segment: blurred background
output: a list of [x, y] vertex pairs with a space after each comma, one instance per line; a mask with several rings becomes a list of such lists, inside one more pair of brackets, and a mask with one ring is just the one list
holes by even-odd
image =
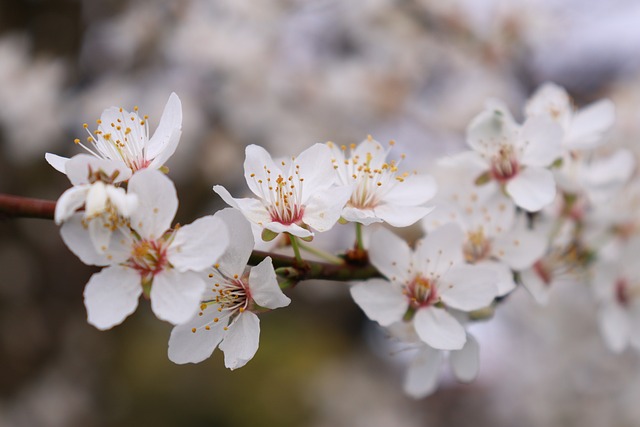
[[[246, 144], [261, 144], [275, 155], [294, 155], [316, 142], [357, 143], [371, 133], [379, 141], [397, 140], [398, 153], [408, 154], [403, 167], [426, 172], [434, 158], [463, 149], [465, 127], [489, 97], [503, 99], [519, 117], [523, 102], [539, 84], [549, 80], [565, 86], [579, 105], [607, 96], [617, 104], [617, 123], [611, 139], [634, 143], [640, 136], [640, 3], [633, 0], [449, 0], [273, 0], [175, 0], [0, 0], [0, 192], [56, 200], [70, 183], [43, 161], [46, 150], [68, 157], [79, 152], [72, 139], [83, 136], [82, 122], [92, 123], [107, 106], [140, 107], [154, 130], [170, 92], [175, 91], [182, 100], [184, 116], [182, 142], [168, 164], [181, 201], [177, 221], [184, 224], [224, 206], [211, 190], [212, 184], [224, 184], [234, 196], [246, 192], [242, 168]], [[545, 426], [639, 426], [640, 360], [632, 350], [616, 356], [607, 351], [599, 335], [589, 291], [577, 284], [554, 290], [550, 307], [539, 307], [519, 288], [488, 322], [471, 327], [481, 344], [481, 375], [470, 385], [457, 384], [445, 368], [436, 394], [417, 402], [402, 395], [403, 355], [392, 356], [382, 336], [349, 299], [345, 283], [303, 283], [292, 292], [293, 305], [262, 316], [261, 346], [254, 360], [237, 372], [225, 370], [220, 352], [199, 365], [176, 366], [166, 356], [170, 325], [155, 319], [146, 302], [122, 325], [103, 333], [87, 324], [81, 290], [94, 270], [82, 264], [64, 247], [53, 221], [23, 219], [0, 222], [0, 426], [292, 426]], [[416, 238], [415, 229], [404, 234]]]

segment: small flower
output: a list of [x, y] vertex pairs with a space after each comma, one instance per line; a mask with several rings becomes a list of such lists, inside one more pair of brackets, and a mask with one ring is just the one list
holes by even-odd
[[207, 274], [207, 288], [202, 299], [199, 312], [188, 322], [175, 327], [170, 336], [168, 353], [170, 360], [178, 364], [197, 363], [211, 356], [216, 347], [220, 347], [225, 356], [225, 366], [232, 370], [243, 366], [252, 359], [258, 348], [260, 327], [257, 312], [288, 306], [291, 300], [283, 294], [278, 285], [271, 258], [267, 257], [259, 264], [245, 272], [246, 266], [252, 251], [254, 242], [250, 224], [236, 209], [226, 209], [216, 213], [214, 217], [221, 218], [233, 233], [233, 237], [227, 250], [216, 265]]
[[555, 84], [547, 82], [538, 88], [528, 101], [525, 109], [526, 117], [547, 116], [560, 125], [564, 132], [563, 146], [568, 150], [587, 149], [595, 148], [604, 142], [603, 137], [611, 128], [615, 119], [615, 108], [613, 103], [607, 99], [597, 101], [575, 112], [570, 98], [565, 89]]
[[[79, 138], [74, 141], [92, 155], [98, 158], [123, 162], [133, 172], [146, 168], [159, 169], [175, 151], [180, 139], [182, 122], [182, 109], [180, 101], [176, 94], [172, 92], [165, 107], [158, 126], [153, 136], [149, 138], [149, 131], [148, 116], [139, 117], [137, 106], [131, 113], [121, 108], [113, 107], [105, 109], [97, 123], [99, 128], [92, 133], [88, 129], [88, 124], [83, 124], [89, 135], [86, 146]], [[46, 153], [45, 158], [56, 170], [65, 173], [65, 164], [69, 159], [50, 153]]]
[[346, 156], [347, 146], [339, 147], [330, 142], [326, 145], [331, 149], [332, 161], [340, 182], [353, 188], [352, 194], [341, 215], [345, 220], [369, 225], [375, 222], [386, 222], [395, 227], [405, 227], [414, 223], [429, 213], [433, 209], [422, 206], [435, 195], [437, 187], [434, 180], [431, 176], [398, 172], [398, 164], [392, 161], [387, 163], [386, 158], [389, 152], [370, 136], [358, 145], [352, 144], [350, 158]]
[[516, 205], [530, 212], [538, 211], [553, 201], [556, 193], [555, 183], [552, 172], [547, 168], [561, 156], [562, 128], [546, 116], [529, 118], [521, 127], [516, 123], [506, 109], [499, 105], [492, 105], [474, 118], [467, 130], [467, 143], [476, 153], [476, 161], [486, 164], [483, 178], [496, 182], [513, 200]]
[[67, 220], [80, 208], [84, 206], [82, 221], [83, 227], [88, 230], [94, 249], [98, 252], [103, 252], [108, 248], [113, 231], [121, 227], [128, 227], [128, 218], [136, 208], [138, 200], [136, 194], [126, 194], [125, 189], [112, 185], [129, 178], [131, 174], [130, 170], [121, 162], [114, 162], [96, 158], [92, 156], [82, 154], [72, 157], [65, 165], [65, 169], [69, 178], [74, 186], [63, 193], [56, 204], [54, 219], [58, 225]]
[[337, 221], [343, 208], [350, 196], [352, 190], [346, 186], [335, 186], [335, 176], [329, 148], [322, 144], [315, 144], [297, 157], [276, 164], [267, 151], [256, 145], [247, 145], [244, 165], [246, 181], [250, 189], [258, 198], [234, 199], [223, 186], [217, 185], [212, 188], [227, 204], [241, 211], [249, 221], [276, 234], [284, 232], [303, 238], [309, 238], [314, 236], [309, 227], [322, 232], [329, 230]]
[[89, 323], [104, 330], [120, 323], [136, 309], [140, 295], [144, 292], [151, 301], [151, 307], [158, 318], [177, 324], [185, 322], [196, 312], [206, 283], [199, 273], [215, 263], [226, 248], [229, 238], [227, 228], [221, 220], [212, 216], [203, 217], [186, 226], [169, 229], [177, 208], [178, 203], [174, 185], [162, 172], [150, 169], [137, 173], [129, 180], [128, 192], [137, 196], [139, 207], [130, 216], [131, 231], [122, 227], [113, 232], [110, 245], [101, 253], [94, 250], [93, 244], [82, 224], [84, 215], [78, 212], [65, 221], [61, 229], [62, 238], [70, 249], [85, 263], [91, 265], [108, 266], [100, 272], [93, 275], [85, 287], [84, 298]]
[[[435, 349], [420, 340], [413, 329], [403, 322], [392, 324], [388, 329], [392, 337], [401, 340], [397, 344], [398, 352], [404, 352], [411, 349], [413, 354], [404, 378], [403, 386], [405, 393], [416, 399], [423, 398], [431, 394], [436, 390], [443, 361], [446, 351]], [[464, 346], [459, 350], [448, 351], [450, 365], [453, 373], [458, 381], [466, 383], [473, 381], [477, 376], [479, 369], [479, 345], [477, 341], [471, 334], [467, 333]]]
[[413, 253], [404, 241], [386, 229], [379, 229], [372, 234], [369, 255], [370, 261], [388, 280], [374, 279], [354, 285], [351, 289], [351, 295], [368, 317], [383, 326], [388, 326], [409, 316], [417, 334], [421, 340], [435, 349], [448, 350], [462, 349], [466, 339], [464, 328], [449, 312], [449, 308], [464, 311], [471, 311], [488, 306], [497, 295], [495, 272], [485, 268], [465, 264], [462, 251], [463, 235], [457, 225], [450, 223], [435, 230], [424, 239], [416, 243], [416, 249]]

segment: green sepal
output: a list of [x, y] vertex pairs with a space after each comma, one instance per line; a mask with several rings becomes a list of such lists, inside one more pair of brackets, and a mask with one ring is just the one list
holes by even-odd
[[272, 241], [274, 239], [278, 236], [278, 233], [275, 232], [265, 228], [266, 229], [263, 229], [261, 236], [262, 240], [266, 242]]

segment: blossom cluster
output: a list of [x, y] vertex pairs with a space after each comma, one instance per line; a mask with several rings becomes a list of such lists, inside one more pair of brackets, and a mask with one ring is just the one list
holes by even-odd
[[[260, 314], [291, 304], [283, 291], [297, 283], [291, 269], [303, 278], [310, 263], [301, 256], [306, 251], [341, 267], [372, 266], [377, 273], [368, 279], [349, 283], [351, 297], [367, 316], [403, 346], [416, 352], [405, 378], [404, 390], [416, 399], [434, 392], [443, 358], [447, 354], [456, 378], [467, 383], [476, 377], [479, 367], [479, 343], [467, 330], [474, 321], [492, 311], [522, 284], [537, 302], [545, 304], [557, 283], [571, 281], [590, 287], [605, 343], [614, 351], [621, 351], [629, 344], [640, 349], [640, 335], [635, 333], [640, 319], [640, 270], [633, 259], [640, 244], [635, 210], [639, 197], [635, 154], [629, 149], [605, 144], [614, 120], [614, 106], [606, 99], [576, 110], [564, 88], [548, 83], [539, 88], [526, 103], [521, 124], [503, 103], [493, 100], [469, 124], [466, 135], [469, 151], [437, 160], [427, 173], [403, 170], [402, 158], [391, 160], [395, 142], [384, 145], [369, 136], [359, 144], [317, 143], [296, 156], [274, 159], [262, 146], [247, 145], [243, 174], [251, 197], [237, 198], [219, 184], [212, 188], [230, 207], [183, 226], [172, 225], [178, 206], [176, 191], [164, 165], [179, 143], [182, 120], [180, 100], [172, 93], [154, 135], [149, 137], [148, 117], [113, 107], [104, 111], [94, 132], [88, 131], [87, 143], [75, 142], [88, 152], [67, 159], [48, 153], [45, 158], [56, 169], [66, 174], [73, 186], [58, 199], [55, 215], [64, 243], [86, 264], [105, 267], [91, 277], [83, 292], [89, 323], [103, 330], [119, 324], [136, 309], [141, 294], [149, 300], [156, 316], [175, 325], [169, 340], [168, 357], [176, 363], [198, 363], [208, 358], [217, 347], [224, 352], [227, 368], [238, 369], [252, 359], [259, 347]], [[315, 235], [332, 229], [337, 223], [354, 225], [357, 237], [352, 250], [337, 256], [312, 245]], [[274, 269], [271, 257], [250, 260], [256, 245], [280, 237], [295, 257], [288, 268]], [[411, 226], [420, 227], [425, 235], [410, 245], [390, 229]]]

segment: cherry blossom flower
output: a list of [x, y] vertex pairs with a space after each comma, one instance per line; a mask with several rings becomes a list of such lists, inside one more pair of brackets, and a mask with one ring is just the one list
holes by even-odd
[[[105, 109], [97, 123], [99, 128], [92, 133], [88, 129], [88, 124], [83, 124], [89, 135], [87, 145], [83, 144], [79, 138], [74, 141], [92, 155], [98, 158], [123, 162], [133, 172], [147, 168], [160, 169], [175, 151], [181, 137], [182, 114], [181, 102], [176, 94], [172, 93], [168, 100], [155, 133], [149, 138], [149, 131], [148, 116], [139, 117], [137, 106], [132, 113], [117, 107], [112, 107]], [[65, 164], [69, 159], [47, 152], [44, 158], [58, 171], [66, 173]]]
[[464, 346], [459, 350], [446, 351], [435, 349], [421, 341], [413, 329], [407, 323], [401, 322], [390, 325], [388, 329], [392, 337], [400, 340], [394, 347], [398, 347], [398, 352], [412, 351], [409, 365], [405, 373], [403, 384], [404, 392], [415, 399], [423, 398], [431, 394], [437, 389], [438, 379], [446, 353], [448, 353], [448, 358], [453, 374], [458, 381], [466, 383], [473, 381], [477, 376], [479, 369], [479, 345], [476, 339], [467, 332]]
[[565, 89], [555, 84], [548, 82], [538, 88], [528, 101], [524, 111], [527, 117], [547, 116], [560, 125], [564, 131], [563, 146], [569, 150], [577, 150], [592, 149], [604, 142], [603, 137], [612, 126], [615, 119], [615, 106], [610, 100], [604, 99], [593, 103], [579, 110], [575, 111], [570, 98]]
[[128, 192], [138, 197], [138, 207], [130, 216], [129, 223], [132, 231], [121, 227], [113, 232], [110, 245], [101, 253], [95, 251], [88, 234], [82, 224], [84, 215], [78, 212], [65, 221], [61, 229], [62, 238], [69, 248], [87, 265], [107, 266], [91, 277], [84, 290], [84, 300], [87, 310], [89, 323], [103, 330], [119, 324], [136, 309], [140, 295], [144, 293], [151, 301], [152, 310], [158, 318], [176, 324], [188, 321], [197, 310], [206, 284], [199, 273], [214, 264], [227, 247], [229, 237], [227, 229], [221, 220], [212, 216], [206, 216], [184, 226], [171, 230], [170, 226], [177, 209], [178, 202], [174, 185], [164, 174], [153, 169], [137, 172], [129, 181]]
[[282, 293], [279, 287], [270, 257], [266, 257], [262, 262], [247, 271], [246, 266], [252, 251], [254, 241], [250, 224], [236, 209], [226, 209], [215, 213], [215, 217], [222, 219], [233, 233], [233, 237], [228, 248], [214, 268], [207, 271], [207, 288], [203, 296], [199, 311], [191, 320], [174, 328], [170, 336], [168, 354], [171, 361], [180, 364], [201, 362], [210, 356], [217, 346], [224, 352], [226, 367], [232, 370], [243, 366], [252, 359], [258, 349], [260, 328], [257, 313], [267, 310], [279, 308], [289, 305], [290, 299]]
[[121, 162], [115, 162], [97, 158], [87, 155], [81, 154], [75, 156], [65, 163], [66, 174], [74, 186], [63, 193], [56, 204], [54, 219], [58, 225], [70, 218], [78, 209], [84, 206], [82, 224], [88, 231], [95, 250], [103, 253], [109, 245], [112, 232], [121, 227], [128, 227], [128, 219], [137, 206], [137, 196], [133, 194], [127, 194], [123, 188], [116, 187], [112, 184], [127, 180], [132, 172]]
[[354, 285], [351, 289], [351, 296], [369, 318], [386, 327], [404, 319], [408, 314], [416, 332], [422, 341], [436, 349], [447, 350], [457, 350], [462, 348], [466, 340], [464, 328], [449, 312], [449, 308], [465, 311], [472, 311], [488, 306], [498, 294], [495, 272], [482, 267], [465, 264], [462, 250], [464, 235], [456, 224], [449, 223], [433, 231], [424, 239], [416, 242], [416, 250], [412, 252], [406, 242], [387, 230], [382, 228], [372, 233], [369, 252], [370, 261], [388, 280], [374, 279]]
[[296, 157], [276, 163], [265, 149], [256, 145], [247, 145], [244, 166], [246, 181], [250, 189], [258, 198], [234, 199], [223, 186], [216, 185], [212, 188], [227, 204], [241, 211], [248, 220], [275, 234], [285, 232], [303, 238], [311, 238], [314, 234], [308, 227], [321, 232], [329, 230], [338, 220], [342, 210], [351, 195], [351, 188], [347, 186], [337, 186], [329, 148], [323, 144], [315, 144]]
[[494, 103], [474, 118], [467, 130], [467, 142], [477, 155], [466, 157], [485, 165], [482, 179], [495, 181], [511, 197], [516, 205], [530, 212], [537, 211], [552, 202], [556, 193], [555, 183], [552, 172], [547, 168], [562, 155], [562, 128], [547, 116], [531, 117], [521, 126], [515, 122], [508, 111], [500, 105]]
[[353, 188], [351, 196], [341, 215], [344, 220], [368, 225], [377, 222], [386, 222], [395, 227], [403, 227], [411, 225], [433, 210], [423, 205], [435, 195], [437, 187], [434, 180], [431, 176], [414, 173], [399, 173], [397, 164], [393, 161], [386, 163], [388, 152], [381, 144], [370, 136], [357, 146], [351, 145], [350, 158], [346, 156], [347, 146], [339, 147], [331, 142], [327, 143], [332, 152], [332, 161], [340, 182]]
[[613, 352], [621, 352], [629, 345], [640, 351], [640, 265], [636, 259], [640, 250], [640, 239], [634, 238], [628, 245], [616, 261], [610, 261], [598, 262], [594, 268], [592, 286], [598, 301], [598, 320], [600, 329], [607, 345]]

